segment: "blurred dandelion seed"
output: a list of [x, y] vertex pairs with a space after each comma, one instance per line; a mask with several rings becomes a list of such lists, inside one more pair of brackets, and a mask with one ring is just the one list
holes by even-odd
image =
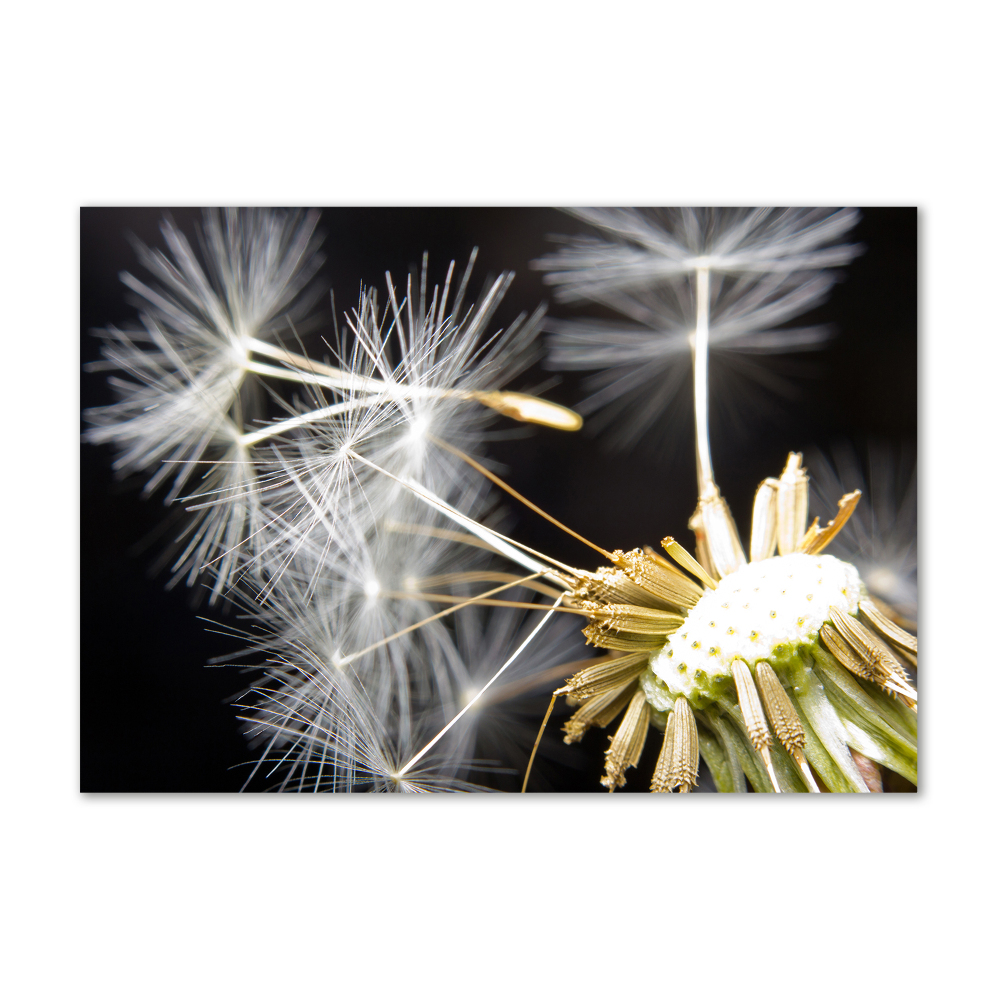
[[900, 623], [912, 631], [916, 626], [918, 603], [917, 572], [917, 491], [916, 458], [913, 448], [895, 448], [886, 441], [871, 442], [859, 453], [843, 442], [834, 448], [832, 460], [820, 454], [811, 457], [813, 476], [811, 482], [817, 505], [827, 507], [846, 481], [862, 485], [863, 494], [856, 513], [834, 544], [834, 551], [842, 558], [856, 566], [871, 595], [902, 617]]
[[549, 343], [548, 366], [557, 370], [598, 370], [583, 383], [592, 393], [578, 405], [583, 414], [595, 414], [591, 427], [606, 432], [606, 439], [615, 446], [632, 447], [658, 423], [687, 385], [686, 374], [698, 321], [697, 280], [709, 281], [710, 295], [701, 298], [712, 310], [710, 341], [712, 357], [755, 381], [781, 388], [781, 382], [759, 364], [762, 355], [814, 350], [826, 343], [832, 331], [826, 326], [786, 327], [786, 323], [824, 301], [837, 278], [827, 268], [844, 266], [862, 251], [857, 245], [837, 244], [858, 221], [856, 210], [794, 209], [581, 209], [572, 213], [601, 231], [605, 236], [565, 238], [565, 247], [534, 262], [561, 302], [592, 302], [618, 312], [628, 323], [597, 319], [548, 319]]

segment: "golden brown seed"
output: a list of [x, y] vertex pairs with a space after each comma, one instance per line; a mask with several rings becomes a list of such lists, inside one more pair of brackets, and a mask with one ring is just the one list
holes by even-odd
[[611, 792], [625, 784], [625, 770], [637, 764], [643, 750], [649, 726], [650, 707], [641, 688], [633, 695], [621, 724], [613, 737], [606, 755], [606, 774], [600, 781]]
[[778, 739], [789, 752], [797, 748], [801, 749], [805, 743], [804, 729], [798, 715], [777, 676], [767, 661], [758, 661], [756, 665], [756, 680], [767, 716]]
[[688, 792], [697, 783], [698, 763], [699, 759], [697, 725], [687, 700], [679, 696], [669, 717], [663, 745], [657, 764], [651, 786], [652, 792], [667, 792], [676, 787], [682, 792]]
[[910, 707], [915, 707], [917, 695], [916, 691], [912, 686], [909, 675], [889, 644], [883, 641], [877, 634], [865, 628], [865, 634], [868, 641], [878, 652], [880, 665], [887, 675], [883, 686], [900, 694]]
[[601, 648], [616, 650], [630, 653], [644, 650], [648, 652], [662, 647], [664, 643], [664, 637], [659, 635], [649, 635], [623, 632], [607, 631], [606, 622], [591, 624], [582, 630], [588, 643]]
[[918, 649], [918, 640], [888, 619], [870, 600], [861, 600], [860, 605], [860, 610], [869, 623], [873, 626], [887, 639], [897, 646], [908, 651], [916, 657]]
[[649, 652], [644, 651], [619, 657], [607, 656], [598, 658], [570, 678], [556, 693], [566, 695], [568, 704], [575, 705], [614, 690], [621, 690], [622, 686], [639, 676], [648, 665]]
[[643, 635], [666, 636], [675, 631], [685, 620], [684, 616], [656, 609], [624, 604], [600, 604], [593, 602], [583, 602], [582, 607], [588, 614], [592, 622], [599, 623], [604, 630], [621, 631]]
[[709, 574], [705, 567], [689, 553], [673, 537], [669, 536], [662, 540], [661, 544], [670, 556], [683, 568], [695, 576], [711, 589], [716, 589], [716, 582]]
[[668, 793], [672, 787], [669, 783], [670, 769], [673, 741], [673, 733], [675, 725], [675, 714], [672, 710], [668, 717], [661, 749], [657, 761], [651, 785], [651, 792], [658, 793]]
[[856, 620], [834, 608], [830, 608], [835, 628], [823, 626], [820, 631], [821, 638], [833, 654], [847, 669], [864, 678], [878, 684], [886, 690], [899, 693], [912, 708], [916, 705], [917, 692], [913, 689], [905, 670], [886, 645]]
[[799, 551], [809, 554], [818, 554], [831, 542], [847, 522], [854, 511], [861, 496], [861, 490], [856, 490], [852, 493], [845, 495], [838, 501], [838, 512], [834, 519], [830, 521], [825, 528], [819, 528], [819, 521], [818, 517], [806, 533], [799, 545]]
[[739, 703], [746, 728], [752, 744], [763, 760], [775, 792], [780, 792], [780, 787], [774, 770], [769, 748], [772, 741], [768, 729], [763, 707], [754, 684], [748, 665], [742, 659], [735, 659], [731, 666], [732, 672], [736, 686]]
[[[704, 589], [661, 559], [652, 557], [646, 552], [636, 549], [626, 553], [618, 549], [611, 554], [615, 563], [641, 591], [677, 609], [685, 610], [694, 607], [704, 594]], [[652, 603], [648, 599], [631, 603]]]
[[636, 686], [634, 682], [617, 692], [613, 691], [592, 699], [585, 703], [563, 726], [565, 744], [579, 741], [591, 727], [604, 728], [615, 718], [630, 701]]
[[748, 665], [742, 659], [735, 659], [731, 666], [740, 706], [751, 742], [758, 752], [764, 747], [770, 746], [771, 740], [762, 704], [756, 690]]
[[903, 667], [884, 643], [856, 619], [833, 607], [830, 614], [837, 630], [847, 641], [854, 651], [877, 676], [898, 676], [908, 680]]
[[614, 569], [606, 567], [592, 573], [582, 572], [570, 594], [571, 598], [580, 601], [593, 601], [609, 604], [629, 604], [654, 607], [663, 610], [680, 610], [680, 606], [675, 603], [663, 600], [653, 593], [646, 590], [621, 569]]
[[824, 624], [820, 630], [820, 637], [828, 649], [838, 661], [847, 669], [856, 675], [868, 680], [875, 681], [879, 679], [873, 668], [856, 654], [852, 648], [837, 630], [830, 626]]

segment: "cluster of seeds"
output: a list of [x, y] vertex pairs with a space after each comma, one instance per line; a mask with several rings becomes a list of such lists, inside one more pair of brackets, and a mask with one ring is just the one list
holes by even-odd
[[[755, 503], [750, 562], [743, 553], [727, 504], [717, 493], [703, 497], [691, 522], [696, 534], [698, 559], [669, 537], [662, 542], [673, 563], [649, 549], [608, 553], [614, 567], [576, 574], [565, 604], [588, 616], [587, 641], [610, 651], [574, 675], [557, 692], [579, 708], [564, 726], [566, 743], [579, 740], [592, 726], [606, 727], [625, 710], [622, 721], [610, 741], [602, 783], [611, 791], [624, 785], [626, 770], [639, 761], [650, 725], [663, 729], [664, 739], [652, 782], [652, 791], [689, 790], [696, 783], [699, 753], [706, 757], [718, 782], [741, 788], [744, 772], [760, 790], [820, 790], [813, 767], [828, 787], [867, 791], [865, 773], [878, 773], [872, 759], [915, 777], [915, 722], [888, 703], [897, 696], [915, 714], [917, 696], [901, 660], [916, 666], [917, 643], [869, 599], [854, 566], [820, 552], [847, 521], [860, 495], [857, 491], [842, 498], [836, 517], [824, 528], [807, 524], [808, 479], [793, 453], [781, 478], [761, 483]], [[851, 699], [876, 711], [875, 737], [852, 721]], [[831, 689], [830, 701], [816, 672], [821, 669]], [[870, 692], [849, 679], [850, 674], [873, 686]]]

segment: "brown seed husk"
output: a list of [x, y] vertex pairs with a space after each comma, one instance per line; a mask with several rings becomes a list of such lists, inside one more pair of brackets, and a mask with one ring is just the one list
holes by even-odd
[[[611, 554], [616, 564], [640, 590], [657, 598], [668, 606], [682, 610], [693, 608], [704, 594], [704, 589], [662, 560], [652, 557], [642, 550], [636, 549], [629, 552], [617, 550]], [[647, 601], [637, 603], [651, 603]]]
[[835, 628], [847, 641], [854, 651], [878, 677], [895, 677], [909, 683], [905, 670], [885, 643], [869, 630], [859, 621], [835, 608], [831, 608], [831, 615]]
[[697, 725], [690, 707], [686, 699], [682, 697], [675, 702], [674, 712], [676, 716], [671, 763], [671, 772], [681, 792], [686, 792], [697, 784], [698, 765], [699, 759]]
[[749, 667], [743, 660], [737, 658], [732, 661], [731, 668], [736, 687], [739, 704], [743, 715], [746, 728], [752, 744], [758, 752], [771, 745], [771, 739], [763, 707], [754, 684]]
[[650, 790], [655, 793], [669, 793], [672, 786], [668, 785], [673, 741], [673, 733], [675, 725], [675, 713], [671, 711], [667, 719], [662, 746], [656, 764]]
[[824, 624], [820, 630], [820, 637], [834, 657], [847, 669], [856, 675], [871, 681], [878, 682], [879, 678], [875, 666], [860, 657], [838, 630], [829, 625]]
[[663, 636], [622, 632], [606, 631], [606, 623], [596, 623], [583, 628], [583, 633], [588, 643], [601, 648], [626, 652], [651, 651], [662, 647], [665, 641]]
[[570, 593], [570, 597], [578, 602], [590, 601], [608, 604], [627, 604], [653, 607], [662, 610], [679, 610], [683, 607], [672, 601], [665, 600], [643, 587], [635, 581], [621, 568], [614, 569], [605, 567], [593, 572], [582, 572], [574, 588]]
[[587, 701], [563, 726], [565, 744], [578, 742], [592, 726], [604, 728], [616, 717], [629, 702], [636, 687], [635, 681], [617, 692], [613, 691]]
[[568, 704], [575, 705], [620, 688], [640, 675], [648, 666], [649, 652], [644, 651], [623, 656], [606, 656], [598, 658], [571, 677], [557, 693], [566, 695]]
[[824, 625], [820, 631], [821, 638], [836, 658], [850, 671], [879, 685], [884, 689], [902, 695], [907, 704], [914, 705], [916, 700], [916, 692], [912, 687], [905, 670], [886, 645], [851, 616], [844, 614], [835, 608], [830, 608], [835, 628]]
[[606, 755], [606, 773], [600, 782], [612, 792], [625, 784], [625, 771], [637, 764], [643, 750], [648, 730], [650, 717], [650, 707], [641, 688], [633, 696], [621, 724], [613, 737]]
[[869, 642], [879, 651], [879, 662], [888, 675], [883, 686], [900, 694], [905, 702], [912, 707], [916, 705], [917, 692], [912, 686], [910, 678], [905, 668], [889, 644], [885, 642], [876, 634], [866, 628], [865, 632]]
[[697, 725], [687, 700], [682, 696], [676, 699], [673, 710], [668, 718], [663, 748], [657, 762], [651, 787], [652, 792], [668, 792], [677, 786], [681, 792], [687, 792], [697, 784], [698, 762], [699, 755]]
[[661, 545], [674, 560], [684, 569], [696, 577], [710, 589], [716, 589], [716, 579], [711, 576], [707, 568], [692, 556], [672, 536], [667, 536], [662, 540]]
[[790, 753], [795, 749], [802, 749], [805, 744], [805, 735], [802, 723], [779, 679], [767, 661], [759, 661], [756, 665], [756, 680], [766, 713], [777, 738]]
[[606, 630], [621, 631], [643, 635], [653, 635], [665, 637], [677, 630], [685, 619], [683, 615], [640, 606], [623, 604], [600, 604], [593, 602], [583, 602], [582, 607], [589, 615], [592, 622], [601, 624]]
[[854, 511], [861, 496], [861, 490], [856, 490], [852, 493], [845, 495], [838, 501], [838, 512], [834, 519], [828, 522], [826, 528], [819, 528], [819, 522], [818, 518], [805, 534], [799, 546], [799, 551], [809, 554], [818, 554], [829, 544], [847, 522]]
[[918, 640], [891, 621], [869, 600], [861, 600], [859, 607], [865, 618], [879, 633], [896, 646], [913, 654], [914, 661], [918, 651]]

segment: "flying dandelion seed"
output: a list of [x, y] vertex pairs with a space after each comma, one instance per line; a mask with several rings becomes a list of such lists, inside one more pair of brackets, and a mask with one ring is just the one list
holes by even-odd
[[[85, 525], [94, 527], [94, 545], [84, 549], [84, 591], [83, 786], [93, 788], [239, 788], [248, 778], [247, 760], [260, 761], [251, 787], [357, 788], [508, 786], [509, 778], [490, 771], [501, 754], [471, 740], [488, 733], [491, 713], [519, 712], [532, 673], [580, 658], [574, 615], [560, 615], [567, 642], [540, 659], [530, 645], [465, 718], [413, 767], [400, 773], [503, 654], [499, 637], [523, 609], [468, 607], [416, 631], [408, 649], [423, 664], [411, 693], [400, 652], [380, 652], [393, 683], [376, 685], [335, 665], [359, 649], [444, 610], [440, 597], [461, 598], [503, 587], [530, 570], [499, 560], [485, 539], [409, 494], [408, 481], [433, 485], [436, 497], [569, 566], [586, 565], [579, 545], [511, 504], [502, 522], [481, 478], [435, 442], [488, 457], [515, 488], [589, 538], [625, 552], [683, 531], [699, 491], [689, 457], [666, 466], [615, 454], [597, 454], [591, 441], [544, 428], [525, 438], [527, 425], [492, 412], [524, 417], [530, 404], [508, 396], [499, 406], [446, 393], [513, 387], [570, 405], [584, 395], [573, 373], [555, 388], [544, 371], [503, 362], [514, 382], [496, 372], [470, 385], [474, 356], [416, 336], [451, 314], [442, 304], [448, 261], [456, 259], [449, 294], [453, 303], [472, 247], [481, 246], [464, 311], [477, 308], [505, 267], [519, 272], [479, 334], [488, 337], [534, 321], [546, 291], [526, 264], [551, 249], [543, 237], [573, 225], [564, 216], [526, 211], [334, 211], [322, 215], [329, 260], [322, 271], [341, 301], [357, 301], [358, 279], [372, 291], [347, 313], [352, 330], [330, 320], [321, 340], [309, 339], [302, 312], [261, 341], [344, 369], [357, 342], [369, 340], [363, 375], [381, 384], [352, 386], [350, 399], [379, 395], [373, 410], [357, 406], [332, 437], [310, 420], [264, 441], [270, 427], [349, 400], [293, 359], [260, 357], [259, 365], [296, 371], [299, 381], [276, 389], [274, 379], [242, 414], [241, 436], [256, 435], [253, 468], [242, 470], [214, 423], [181, 456], [222, 459], [204, 480], [204, 467], [189, 473], [177, 493], [202, 511], [185, 515], [163, 540], [180, 537], [171, 564], [179, 582], [210, 561], [220, 614], [235, 582], [269, 607], [253, 637], [230, 638], [254, 625], [215, 614], [228, 636], [205, 635], [189, 617], [180, 591], [164, 596], [139, 576], [122, 551], [159, 520], [159, 511], [124, 496], [108, 498], [106, 480], [85, 478]], [[849, 240], [867, 245], [815, 320], [839, 331], [820, 355], [826, 373], [793, 408], [784, 431], [739, 447], [713, 427], [714, 471], [741, 527], [750, 525], [754, 487], [779, 470], [789, 451], [847, 436], [897, 435], [914, 425], [912, 286], [885, 281], [879, 262], [913, 254], [914, 212], [866, 210]], [[111, 285], [93, 271], [135, 270], [127, 244], [97, 252], [95, 228], [134, 229], [145, 244], [154, 246], [159, 213], [142, 213], [124, 225], [120, 212], [84, 212], [84, 326], [101, 326], [129, 315], [119, 300], [94, 302], [87, 296]], [[261, 641], [264, 632], [281, 637], [265, 678], [240, 699], [240, 711], [220, 702], [236, 690], [231, 667], [205, 672], [200, 665]], [[550, 788], [600, 790], [609, 738], [593, 727], [578, 744], [588, 764], [577, 770], [557, 758], [542, 763]], [[717, 732], [720, 759], [699, 716], [705, 759], [699, 784], [740, 780]], [[217, 399], [199, 386], [191, 424], [234, 416], [233, 394]], [[648, 749], [623, 790], [649, 788], [660, 755]], [[520, 768], [535, 735], [523, 724], [506, 750], [508, 766]], [[490, 600], [549, 605], [553, 599], [527, 584]], [[323, 620], [354, 621], [350, 644], [314, 625]], [[392, 382], [429, 387], [437, 394], [421, 400], [385, 387]], [[784, 746], [776, 729], [771, 762], [785, 782]], [[194, 217], [176, 213], [176, 226], [195, 248]], [[744, 773], [752, 786], [767, 783], [766, 766], [754, 764]], [[768, 678], [749, 663], [765, 713]], [[354, 452], [398, 477], [393, 481], [351, 459]], [[255, 727], [257, 759], [246, 748], [240, 726]], [[692, 727], [686, 716], [669, 735], [679, 746]], [[642, 727], [639, 705], [619, 744]], [[129, 582], [116, 592], [109, 557]], [[84, 462], [108, 461], [103, 450], [85, 449]], [[233, 541], [242, 534], [255, 542], [236, 556]], [[382, 244], [369, 260], [349, 248]], [[897, 647], [869, 620], [866, 633]], [[393, 355], [377, 348], [391, 329]], [[90, 376], [84, 390], [98, 394], [99, 377]], [[439, 550], [415, 543], [422, 538], [441, 542]], [[447, 247], [432, 241], [438, 231], [448, 234]], [[677, 453], [690, 455], [689, 431]], [[309, 619], [309, 601], [326, 610]], [[261, 655], [234, 659], [260, 665]], [[290, 541], [297, 556], [284, 565]]]
[[[863, 248], [845, 240], [859, 218], [856, 210], [796, 209], [675, 209], [671, 210], [589, 209], [575, 213], [602, 235], [565, 238], [565, 247], [534, 262], [561, 301], [597, 303], [617, 313], [623, 319], [550, 319], [549, 366], [557, 370], [598, 370], [583, 383], [592, 392], [580, 404], [581, 412], [594, 415], [589, 424], [614, 445], [627, 448], [645, 439], [661, 451], [679, 436], [663, 434], [665, 413], [677, 418], [680, 400], [687, 404], [691, 350], [698, 322], [697, 275], [706, 276], [711, 319], [709, 342], [716, 368], [725, 362], [733, 374], [787, 393], [792, 387], [760, 362], [764, 356], [817, 350], [830, 338], [833, 329], [823, 324], [792, 327], [788, 323], [825, 301], [836, 281], [834, 268], [848, 264]], [[759, 391], [740, 409], [740, 380], [730, 377], [716, 394], [745, 422], [760, 406]]]

